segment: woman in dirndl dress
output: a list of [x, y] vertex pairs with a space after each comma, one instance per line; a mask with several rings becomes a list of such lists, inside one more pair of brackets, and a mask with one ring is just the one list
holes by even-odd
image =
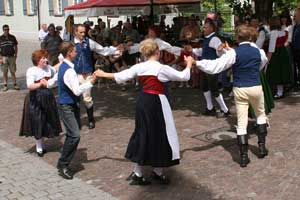
[[276, 93], [274, 96], [275, 99], [279, 99], [283, 97], [284, 93], [284, 86], [292, 83], [292, 69], [289, 56], [288, 49], [284, 46], [288, 38], [288, 32], [282, 29], [279, 17], [272, 17], [270, 21], [270, 40], [269, 44], [268, 57], [269, 63], [267, 67], [266, 74], [267, 79], [271, 87], [276, 87]]
[[135, 65], [128, 69], [118, 73], [106, 73], [100, 70], [95, 71], [95, 76], [113, 79], [120, 84], [137, 77], [142, 85], [142, 90], [139, 94], [136, 105], [135, 125], [135, 129], [130, 139], [125, 156], [128, 159], [135, 163], [133, 172], [129, 177], [130, 185], [146, 185], [151, 183], [143, 175], [142, 170], [142, 166], [153, 166], [152, 178], [162, 184], [168, 184], [169, 182], [163, 172], [164, 168], [179, 164], [180, 155], [179, 154], [179, 143], [174, 121], [170, 105], [164, 91], [164, 83], [168, 81], [186, 81], [190, 79], [190, 71], [192, 63], [187, 63], [187, 67], [182, 71], [178, 71], [168, 66], [162, 64], [158, 61], [160, 57], [160, 52], [157, 43], [152, 39], [147, 39], [142, 42], [140, 46], [140, 51], [147, 59], [147, 61]]
[[48, 54], [46, 50], [37, 50], [32, 53], [32, 61], [34, 66], [29, 68], [26, 73], [26, 78], [27, 86], [29, 90], [29, 94], [25, 98], [21, 126], [19, 136], [33, 136], [36, 140], [36, 151], [38, 156], [42, 157], [45, 152], [43, 144], [43, 138], [50, 138], [58, 136], [62, 131], [58, 113], [56, 101], [53, 93], [50, 88], [54, 86], [56, 82], [57, 78], [56, 72], [58, 71], [59, 64], [53, 67], [48, 65], [47, 54]]

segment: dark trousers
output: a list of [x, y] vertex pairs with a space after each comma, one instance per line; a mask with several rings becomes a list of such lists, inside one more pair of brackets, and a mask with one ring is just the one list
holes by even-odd
[[78, 146], [80, 139], [80, 110], [79, 105], [75, 104], [70, 105], [66, 104], [63, 104], [59, 105], [59, 111], [61, 119], [62, 120], [65, 127], [66, 132], [66, 136], [62, 151], [61, 156], [58, 161], [57, 166], [57, 168], [63, 168], [68, 167], [71, 161], [74, 156]]
[[213, 74], [213, 75], [205, 73], [202, 73], [201, 77], [201, 87], [203, 92], [206, 92], [211, 91], [213, 97], [218, 97], [220, 94], [218, 84], [218, 74]]
[[300, 50], [294, 51], [296, 50], [292, 51], [293, 57], [294, 73], [294, 80], [296, 84], [297, 80], [299, 83], [300, 79]]

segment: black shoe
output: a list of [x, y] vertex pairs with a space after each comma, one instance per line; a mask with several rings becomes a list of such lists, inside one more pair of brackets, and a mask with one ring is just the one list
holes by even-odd
[[58, 170], [58, 174], [65, 179], [71, 180], [72, 178], [73, 180], [73, 173], [67, 168], [61, 168], [59, 169]]
[[268, 155], [268, 150], [266, 148], [264, 143], [259, 143], [258, 145], [259, 151], [258, 158], [262, 159], [263, 158]]
[[250, 162], [250, 160], [248, 156], [248, 136], [246, 135], [238, 135], [237, 138], [239, 148], [240, 156], [240, 167], [244, 167], [243, 168], [247, 166]]
[[225, 113], [224, 111], [220, 110], [220, 112], [217, 112], [216, 115], [217, 118], [225, 118], [230, 116], [231, 114], [229, 110]]
[[170, 180], [164, 175], [163, 174], [159, 176], [160, 175], [158, 175], [154, 172], [153, 172], [151, 177], [155, 180], [159, 182], [161, 184], [167, 185], [170, 184]]
[[215, 116], [216, 115], [216, 111], [215, 108], [212, 108], [210, 111], [207, 107], [205, 111], [203, 114], [203, 115], [208, 116]]
[[39, 157], [43, 157], [45, 153], [46, 155], [47, 151], [44, 149], [40, 152], [36, 152]]
[[36, 152], [39, 157], [43, 157], [44, 155], [44, 151], [40, 151], [42, 152]]
[[142, 186], [151, 184], [151, 182], [146, 179], [146, 178], [142, 176], [143, 177], [138, 177], [134, 172], [132, 176], [132, 173], [128, 178], [130, 181], [130, 183], [128, 184], [133, 185], [140, 185]]
[[278, 100], [284, 98], [284, 95], [279, 95], [275, 94], [273, 98], [276, 100]]
[[250, 163], [250, 159], [248, 158], [248, 154], [241, 154], [241, 156], [240, 167], [245, 168], [243, 167], [248, 167], [246, 166]]
[[93, 121], [89, 122], [88, 127], [90, 129], [94, 129], [95, 127], [95, 122], [91, 122]]

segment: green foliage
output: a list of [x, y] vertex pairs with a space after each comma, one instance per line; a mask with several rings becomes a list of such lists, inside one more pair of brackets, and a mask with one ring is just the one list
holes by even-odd
[[251, 9], [251, 5], [250, 0], [246, 0], [243, 4], [240, 0], [227, 0], [227, 3], [228, 1], [230, 7], [233, 9], [233, 14], [239, 17], [239, 19], [243, 21], [245, 17], [247, 17], [249, 12]]
[[299, 0], [274, 0], [274, 14], [275, 14], [279, 15], [277, 14], [285, 13], [294, 9], [298, 6], [299, 2]]

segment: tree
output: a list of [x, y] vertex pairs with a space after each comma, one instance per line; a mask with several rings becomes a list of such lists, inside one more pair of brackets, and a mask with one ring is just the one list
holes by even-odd
[[[277, 15], [282, 13], [283, 12], [287, 12], [297, 7], [297, 4], [299, 4], [299, 0], [253, 0], [255, 3], [255, 13], [261, 20], [265, 21], [272, 17], [273, 13]], [[249, 8], [251, 8], [251, 5], [249, 0], [244, 1], [242, 4], [240, 0], [226, 0], [229, 4], [232, 9], [233, 7], [233, 13], [237, 15], [243, 19], [244, 16], [246, 16], [246, 13], [249, 13]]]

